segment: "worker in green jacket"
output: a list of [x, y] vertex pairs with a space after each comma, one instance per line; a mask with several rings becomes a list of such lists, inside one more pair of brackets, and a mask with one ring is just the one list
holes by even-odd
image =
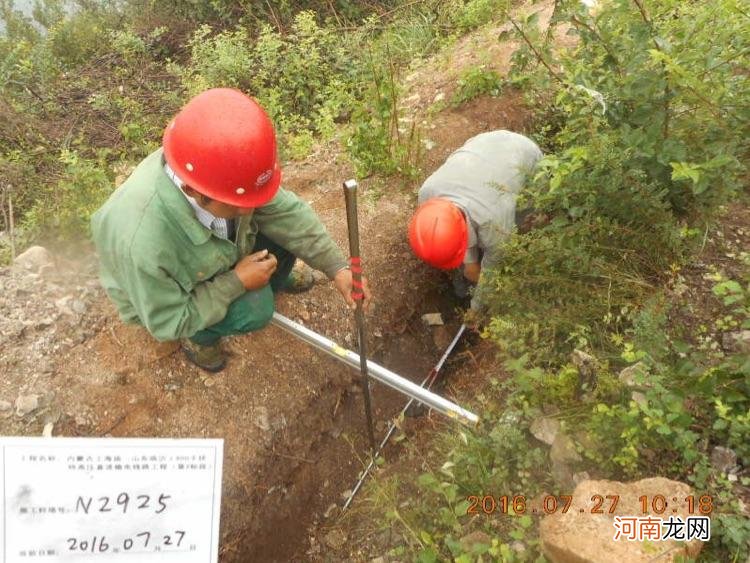
[[[269, 322], [274, 310], [274, 291], [302, 291], [313, 285], [311, 273], [304, 277], [292, 270], [296, 257], [328, 275], [351, 308], [356, 305], [352, 297], [352, 277], [345, 258], [309, 205], [292, 193], [281, 188], [274, 127], [264, 110], [252, 99], [235, 89], [209, 89], [192, 99], [166, 127], [161, 148], [144, 159], [92, 218], [93, 238], [99, 254], [102, 284], [124, 321], [144, 325], [157, 340], [179, 340], [188, 359], [205, 370], [214, 372], [222, 370], [226, 360], [220, 346], [221, 337], [259, 330]], [[364, 304], [369, 304], [370, 292], [365, 283]]]

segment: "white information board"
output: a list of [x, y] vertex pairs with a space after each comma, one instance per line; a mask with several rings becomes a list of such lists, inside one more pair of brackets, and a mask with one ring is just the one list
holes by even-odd
[[148, 563], [217, 563], [223, 451], [223, 440], [28, 438], [0, 438], [0, 466], [2, 470], [2, 511], [0, 515], [0, 555], [3, 563], [109, 562]]

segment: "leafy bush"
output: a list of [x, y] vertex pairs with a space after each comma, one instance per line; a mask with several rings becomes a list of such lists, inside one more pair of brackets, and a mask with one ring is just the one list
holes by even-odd
[[386, 175], [399, 174], [406, 177], [414, 177], [418, 174], [421, 152], [419, 131], [416, 123], [403, 116], [399, 108], [400, 88], [397, 82], [396, 69], [393, 65], [382, 67], [373, 63], [371, 67], [371, 81], [365, 97], [367, 101], [356, 105], [353, 117], [353, 131], [348, 140], [348, 149], [354, 158], [359, 176], [369, 176], [375, 173]]
[[465, 31], [479, 27], [491, 21], [499, 19], [506, 15], [511, 3], [507, 0], [468, 0], [463, 2], [461, 9], [455, 12], [454, 19], [455, 23], [461, 30]]
[[90, 217], [109, 195], [111, 190], [111, 180], [105, 172], [106, 168], [101, 161], [82, 158], [74, 151], [62, 150], [58, 158], [65, 168], [65, 175], [57, 184], [43, 189], [44, 197], [38, 200], [24, 218], [24, 223], [28, 230], [40, 235], [43, 228], [48, 228], [49, 232], [44, 234], [45, 238], [51, 235], [70, 235], [88, 231]]
[[292, 143], [294, 156], [302, 156], [309, 150], [311, 134], [332, 136], [334, 122], [341, 114], [350, 110], [354, 94], [352, 77], [354, 70], [352, 58], [345, 44], [332, 30], [320, 26], [312, 12], [301, 12], [295, 17], [289, 35], [282, 35], [269, 25], [263, 25], [255, 41], [251, 41], [246, 30], [241, 28], [217, 33], [208, 25], [201, 26], [190, 39], [191, 59], [187, 66], [173, 65], [173, 70], [179, 75], [189, 97], [210, 87], [235, 87], [247, 92], [257, 98], [276, 124], [281, 135]]
[[[535, 182], [523, 197], [547, 219], [547, 225], [535, 233], [520, 237], [507, 247], [501, 268], [486, 278], [494, 293], [489, 306], [496, 320], [490, 331], [502, 343], [509, 335], [528, 344], [534, 338], [551, 352], [563, 358], [574, 344], [559, 346], [578, 325], [597, 335], [618, 327], [607, 326], [624, 306], [637, 306], [672, 267], [685, 259], [699, 227], [711, 220], [720, 204], [731, 199], [741, 186], [744, 156], [747, 152], [747, 120], [742, 119], [740, 107], [750, 99], [748, 81], [734, 66], [741, 56], [737, 36], [747, 35], [735, 17], [736, 2], [728, 0], [711, 6], [663, 1], [650, 3], [651, 14], [637, 8], [641, 4], [622, 1], [603, 4], [595, 17], [579, 2], [559, 2], [556, 24], [571, 24], [580, 37], [577, 48], [555, 52], [545, 40], [555, 33], [538, 31], [534, 15], [522, 23], [513, 22], [526, 47], [514, 56], [518, 67], [526, 69], [525, 85], [533, 92], [552, 91], [546, 98], [552, 105], [545, 118], [556, 127], [542, 144], [554, 152], [543, 160]], [[606, 345], [606, 336], [595, 345]]]
[[495, 70], [487, 69], [483, 66], [466, 69], [458, 79], [458, 87], [453, 97], [452, 102], [457, 105], [461, 104], [484, 94], [489, 94], [493, 96], [498, 96], [502, 89], [503, 80]]

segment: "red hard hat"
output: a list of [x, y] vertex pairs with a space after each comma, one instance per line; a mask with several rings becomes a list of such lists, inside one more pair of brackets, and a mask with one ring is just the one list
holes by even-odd
[[163, 138], [164, 155], [168, 164], [182, 181], [200, 193], [223, 203], [244, 208], [258, 207], [270, 201], [277, 192], [281, 179], [281, 173], [277, 158], [276, 139], [273, 124], [264, 110], [251, 98], [238, 90], [223, 88], [205, 90], [189, 101], [166, 128]]
[[416, 255], [422, 260], [435, 267], [447, 270], [457, 268], [462, 264], [468, 246], [468, 229], [463, 212], [449, 200], [442, 198], [432, 198], [423, 203], [414, 214], [409, 225], [409, 242]]

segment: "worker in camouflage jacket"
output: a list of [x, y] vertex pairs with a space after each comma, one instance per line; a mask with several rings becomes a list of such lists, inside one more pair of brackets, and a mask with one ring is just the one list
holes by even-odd
[[[352, 277], [345, 258], [309, 205], [282, 187], [274, 127], [264, 110], [252, 99], [235, 89], [210, 89], [193, 98], [166, 127], [161, 148], [144, 159], [92, 218], [93, 237], [100, 257], [102, 284], [125, 322], [142, 324], [158, 340], [179, 340], [188, 359], [207, 371], [217, 372], [226, 365], [220, 342], [222, 337], [262, 329], [272, 319], [275, 291], [303, 291], [312, 285], [312, 272], [292, 269], [296, 257], [328, 275], [351, 308], [355, 305], [352, 296]], [[365, 287], [365, 306], [370, 298], [370, 290]]]
[[[459, 297], [464, 297], [479, 281], [481, 272], [496, 265], [502, 253], [502, 244], [511, 234], [516, 224], [516, 202], [517, 196], [542, 155], [537, 145], [525, 136], [508, 131], [500, 130], [480, 134], [470, 139], [450, 156], [422, 185], [418, 194], [418, 207], [409, 224], [409, 241], [415, 254], [430, 265], [453, 273], [454, 286]], [[473, 311], [483, 307], [482, 293], [475, 290], [471, 304]]]

